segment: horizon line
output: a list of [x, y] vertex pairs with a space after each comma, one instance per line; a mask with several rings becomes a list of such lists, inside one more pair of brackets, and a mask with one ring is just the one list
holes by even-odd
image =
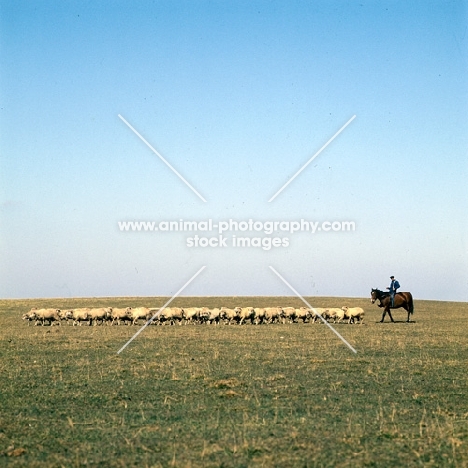
[[[168, 298], [172, 296], [170, 295], [140, 296], [130, 296], [85, 296], [63, 297], [38, 297], [16, 298], [0, 298], [0, 301], [14, 301], [51, 300], [66, 300], [89, 299], [124, 299], [128, 298], [135, 299], [158, 298]], [[290, 295], [193, 295], [187, 296], [179, 295], [178, 298], [258, 298], [296, 298], [298, 297], [292, 294]], [[304, 294], [303, 297], [350, 299], [370, 300], [370, 296], [345, 296], [323, 295], [308, 295]], [[414, 298], [414, 300], [441, 302], [447, 302], [468, 303], [468, 300], [436, 299]]]

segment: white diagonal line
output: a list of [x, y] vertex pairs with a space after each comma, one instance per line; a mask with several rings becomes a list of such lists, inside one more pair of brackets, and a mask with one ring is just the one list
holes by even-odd
[[137, 136], [157, 155], [176, 175], [196, 194], [202, 201], [206, 203], [206, 199], [182, 176], [155, 148], [127, 121], [122, 115], [118, 114], [118, 116]]
[[269, 202], [273, 201], [300, 173], [328, 146], [356, 117], [356, 114], [349, 119], [347, 123], [342, 126], [310, 159], [282, 186], [268, 201]]
[[272, 266], [268, 267], [296, 294], [296, 296], [300, 298], [309, 308], [313, 310], [315, 314], [319, 316], [322, 321], [348, 346], [352, 352], [357, 353], [357, 351], [344, 339], [342, 335], [337, 332], [322, 316], [322, 315], [317, 312], [316, 309], [311, 306], [300, 293], [295, 290]]
[[187, 281], [168, 301], [144, 324], [132, 337], [116, 354], [119, 354], [139, 335], [146, 327], [152, 323], [154, 319], [158, 317], [162, 311], [197, 277], [207, 266], [203, 266], [200, 270]]

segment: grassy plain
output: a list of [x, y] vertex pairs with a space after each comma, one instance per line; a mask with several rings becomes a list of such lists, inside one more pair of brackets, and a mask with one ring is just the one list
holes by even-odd
[[[130, 326], [67, 327], [28, 326], [20, 317], [33, 306], [67, 308], [82, 306], [161, 306], [166, 298], [108, 298], [98, 299], [0, 300], [0, 466], [57, 467], [63, 466], [142, 467], [399, 467], [403, 466], [468, 467], [468, 303], [415, 301], [414, 323], [406, 324], [406, 311], [394, 312], [395, 323], [377, 323], [382, 311], [365, 299], [308, 298], [313, 306], [362, 306], [366, 312], [364, 325], [336, 324], [335, 328], [359, 351], [355, 356], [325, 325], [317, 324], [226, 325], [150, 326], [118, 356], [117, 351], [138, 329]], [[302, 306], [296, 298], [195, 298], [177, 298], [173, 306]]]

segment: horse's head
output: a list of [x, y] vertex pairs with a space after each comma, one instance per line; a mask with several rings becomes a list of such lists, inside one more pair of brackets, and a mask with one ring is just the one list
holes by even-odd
[[375, 303], [375, 302], [379, 297], [379, 293], [378, 289], [371, 288], [371, 303]]

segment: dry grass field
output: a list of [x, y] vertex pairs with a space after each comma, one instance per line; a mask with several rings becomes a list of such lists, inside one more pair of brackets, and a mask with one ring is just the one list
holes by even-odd
[[[33, 306], [67, 308], [91, 306], [162, 306], [165, 298], [109, 298], [101, 299], [0, 300], [0, 466], [15, 467], [126, 467], [130, 466], [151, 467], [414, 467], [468, 467], [468, 303], [415, 301], [414, 323], [407, 323], [405, 310], [394, 311], [395, 323], [378, 323], [382, 311], [368, 299], [308, 298], [313, 306], [361, 306], [367, 311], [363, 325], [333, 325], [357, 350], [356, 356], [323, 324], [310, 324], [150, 326], [120, 354], [116, 353], [137, 330], [137, 326], [28, 326], [20, 317]], [[202, 298], [179, 298], [170, 306], [303, 306], [297, 298]]]

